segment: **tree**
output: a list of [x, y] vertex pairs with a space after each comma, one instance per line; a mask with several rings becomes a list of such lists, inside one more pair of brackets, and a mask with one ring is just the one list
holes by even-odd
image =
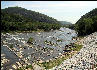
[[33, 11], [29, 10], [19, 7], [15, 6], [17, 7], [12, 7], [6, 8], [1, 10], [1, 20], [2, 18], [1, 23], [1, 31], [29, 31], [41, 29], [45, 31], [48, 31], [52, 29], [59, 29], [61, 27], [58, 21], [55, 19], [46, 15]]
[[87, 13], [80, 18], [76, 23], [75, 25], [75, 29], [78, 33], [79, 36], [87, 35], [92, 33], [96, 31], [97, 31], [97, 8], [94, 9], [88, 13]]

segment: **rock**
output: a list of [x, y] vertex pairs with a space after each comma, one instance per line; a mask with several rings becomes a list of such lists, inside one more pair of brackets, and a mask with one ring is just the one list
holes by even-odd
[[49, 60], [46, 60], [46, 62], [49, 62]]
[[11, 66], [15, 69], [16, 69], [18, 68], [14, 65]]
[[41, 61], [40, 59], [39, 63], [43, 63], [42, 59]]
[[2, 42], [5, 44], [8, 42], [4, 41]]
[[96, 59], [95, 61], [95, 57], [97, 56], [96, 52], [97, 54], [96, 50], [97, 52], [97, 48], [96, 45], [97, 47], [96, 43], [97, 37], [97, 32], [94, 33], [89, 35], [85, 37], [81, 40], [80, 39], [80, 43], [84, 44], [83, 45], [83, 48], [75, 55], [72, 56], [72, 58], [66, 60], [65, 59], [63, 63], [58, 66], [55, 67], [50, 70], [60, 70], [58, 69], [63, 70], [80, 70], [84, 69], [82, 70], [86, 69], [85, 70], [87, 69], [92, 70], [90, 69], [95, 70], [97, 69], [97, 67], [93, 66], [93, 64], [96, 64], [97, 66], [97, 60], [96, 62], [97, 58]]

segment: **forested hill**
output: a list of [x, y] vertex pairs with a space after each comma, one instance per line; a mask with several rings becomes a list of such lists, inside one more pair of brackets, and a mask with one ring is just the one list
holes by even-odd
[[53, 18], [38, 12], [33, 11], [25, 9], [26, 8], [16, 7], [11, 7], [3, 9], [2, 10], [3, 13], [7, 13], [11, 15], [12, 14], [13, 14], [25, 17], [26, 18], [28, 18], [33, 21], [43, 22], [50, 23], [60, 23], [55, 19]]
[[42, 14], [38, 12], [33, 11], [25, 9], [26, 8], [16, 7], [7, 7], [9, 8], [1, 9], [1, 31], [11, 31], [9, 30], [13, 31], [17, 30], [18, 31], [23, 31], [27, 30], [27, 31], [31, 30], [35, 30], [40, 29], [47, 30], [47, 31], [51, 29], [59, 29], [61, 25], [59, 23], [61, 22], [59, 22], [55, 19], [46, 15]]
[[71, 25], [72, 23], [65, 21], [59, 21], [61, 24], [65, 25], [68, 24], [66, 25]]
[[63, 21], [59, 21], [62, 25], [62, 26], [70, 29], [74, 29], [74, 24], [70, 23], [72, 22]]
[[76, 23], [75, 25], [75, 29], [78, 33], [79, 36], [87, 35], [92, 33], [96, 31], [97, 31], [97, 8], [96, 8], [91, 11], [82, 16]]

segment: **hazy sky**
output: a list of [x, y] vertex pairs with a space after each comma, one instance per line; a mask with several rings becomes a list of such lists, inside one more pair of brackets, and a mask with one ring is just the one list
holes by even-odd
[[97, 8], [97, 1], [1, 1], [1, 9], [9, 7], [12, 7], [17, 6], [25, 8], [29, 10], [31, 10], [45, 14], [58, 20], [59, 21], [66, 21], [74, 23], [83, 15], [88, 12], [95, 8]]

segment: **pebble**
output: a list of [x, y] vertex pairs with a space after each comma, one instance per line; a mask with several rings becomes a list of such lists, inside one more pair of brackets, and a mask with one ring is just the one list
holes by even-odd
[[65, 59], [63, 63], [58, 66], [55, 67], [49, 70], [97, 70], [97, 44], [94, 43], [97, 42], [97, 32], [96, 32], [94, 33], [93, 33], [83, 38], [85, 39], [81, 40], [81, 41], [83, 45], [83, 47], [76, 55], [72, 56], [72, 58], [66, 60]]

